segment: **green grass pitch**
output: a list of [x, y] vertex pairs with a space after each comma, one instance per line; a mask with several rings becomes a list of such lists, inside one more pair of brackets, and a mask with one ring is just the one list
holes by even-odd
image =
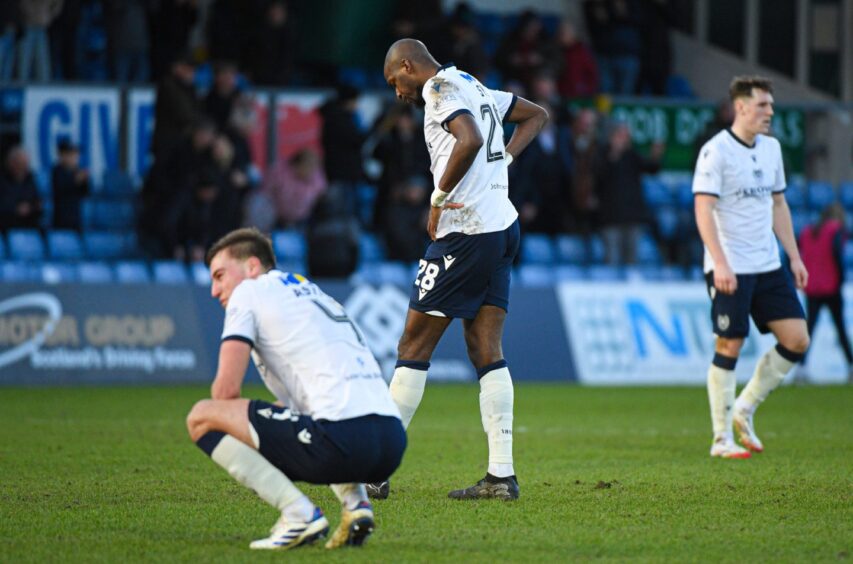
[[[410, 430], [410, 447], [392, 483], [392, 498], [376, 503], [378, 529], [365, 547], [332, 552], [315, 545], [282, 554], [248, 551], [250, 540], [265, 536], [277, 513], [231, 479], [189, 442], [184, 429], [184, 416], [194, 401], [206, 395], [207, 387], [0, 389], [0, 562], [229, 562], [233, 561], [424, 562], [559, 562], [596, 560], [778, 562], [849, 561], [853, 555], [853, 387], [786, 387], [774, 393], [756, 415], [756, 426], [767, 451], [747, 461], [712, 460], [708, 455], [710, 418], [703, 388], [583, 388], [574, 386], [521, 384], [516, 387], [515, 456], [522, 497], [515, 503], [447, 500], [448, 490], [469, 485], [485, 474], [486, 446], [478, 411], [476, 385], [430, 385]], [[325, 509], [334, 528], [339, 518], [337, 503], [328, 487], [307, 486], [303, 490]], [[248, 388], [244, 396], [269, 397], [262, 389]]]

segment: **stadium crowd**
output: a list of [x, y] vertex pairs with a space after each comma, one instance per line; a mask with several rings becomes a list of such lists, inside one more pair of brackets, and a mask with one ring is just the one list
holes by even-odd
[[[269, 230], [295, 228], [306, 235], [309, 271], [315, 275], [347, 275], [358, 266], [359, 233], [370, 232], [382, 240], [389, 260], [416, 261], [424, 247], [426, 213], [431, 179], [418, 113], [392, 103], [374, 124], [359, 124], [355, 108], [361, 89], [384, 86], [378, 64], [359, 80], [346, 80], [344, 69], [321, 68], [300, 58], [298, 9], [282, 0], [28, 0], [3, 3], [0, 13], [0, 74], [29, 82], [46, 80], [155, 82], [157, 90], [151, 166], [129, 219], [138, 225], [138, 249], [147, 258], [198, 261], [209, 243], [243, 223]], [[520, 213], [523, 231], [554, 236], [568, 234], [601, 240], [607, 265], [634, 264], [638, 259], [638, 242], [651, 241], [664, 262], [697, 265], [701, 246], [685, 209], [664, 227], [648, 204], [641, 175], [658, 171], [666, 147], [656, 144], [646, 156], [634, 149], [627, 125], [609, 122], [592, 101], [597, 94], [670, 95], [668, 28], [672, 11], [667, 0], [584, 0], [582, 23], [526, 11], [501, 21], [500, 36], [490, 26], [495, 22], [460, 2], [449, 14], [435, 1], [399, 4], [388, 34], [392, 37], [414, 36], [429, 44], [439, 60], [452, 61], [490, 85], [524, 96], [548, 109], [554, 119], [511, 169], [512, 199]], [[334, 88], [337, 94], [322, 107], [322, 153], [305, 147], [259, 171], [253, 166], [247, 136], [255, 117], [246, 93], [253, 86]], [[89, 178], [75, 163], [73, 142], [64, 139], [53, 177], [52, 203], [42, 201], [21, 147], [4, 156], [2, 227], [81, 227], [86, 218], [59, 210], [78, 207], [87, 199]], [[590, 43], [583, 42], [577, 29], [586, 28]], [[70, 217], [43, 217], [44, 210]], [[198, 73], [212, 75], [205, 84]]]

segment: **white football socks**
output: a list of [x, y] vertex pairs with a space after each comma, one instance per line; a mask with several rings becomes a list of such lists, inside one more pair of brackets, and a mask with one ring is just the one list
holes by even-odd
[[480, 408], [483, 427], [488, 439], [489, 455], [488, 473], [497, 477], [505, 477], [514, 475], [512, 451], [513, 404], [514, 400], [513, 386], [509, 370], [505, 366], [489, 371], [480, 378]]
[[348, 509], [353, 509], [360, 503], [368, 500], [367, 493], [364, 485], [360, 483], [345, 483], [343, 484], [330, 484], [330, 487], [343, 506]]
[[398, 366], [395, 370], [389, 387], [392, 398], [400, 411], [402, 424], [407, 429], [423, 397], [427, 374], [427, 370], [420, 370], [405, 366]]
[[708, 371], [707, 386], [714, 437], [715, 439], [724, 438], [728, 440], [733, 440], [732, 424], [733, 416], [733, 407], [735, 400], [736, 377], [734, 370], [726, 370], [712, 363]]
[[781, 356], [775, 347], [766, 352], [757, 364], [753, 375], [747, 385], [741, 392], [736, 401], [735, 408], [749, 415], [753, 414], [756, 409], [783, 380], [795, 363]]
[[256, 492], [259, 497], [282, 512], [286, 519], [299, 522], [309, 521], [313, 516], [314, 504], [278, 469], [274, 466], [256, 450], [229, 435], [225, 435], [211, 453], [211, 458], [228, 472], [238, 482]]

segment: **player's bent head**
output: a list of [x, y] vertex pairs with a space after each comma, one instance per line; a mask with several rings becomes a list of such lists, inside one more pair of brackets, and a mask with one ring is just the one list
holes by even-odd
[[772, 81], [764, 77], [752, 75], [735, 76], [732, 80], [729, 89], [729, 95], [732, 102], [742, 98], [750, 98], [754, 95], [754, 90], [759, 90], [767, 93], [772, 94], [773, 90]]
[[230, 232], [214, 243], [207, 252], [205, 259], [206, 266], [210, 267], [216, 255], [225, 250], [230, 257], [239, 260], [245, 260], [251, 257], [257, 257], [265, 271], [275, 268], [275, 257], [271, 241], [268, 237], [255, 228], [250, 226], [249, 228], [241, 228]]

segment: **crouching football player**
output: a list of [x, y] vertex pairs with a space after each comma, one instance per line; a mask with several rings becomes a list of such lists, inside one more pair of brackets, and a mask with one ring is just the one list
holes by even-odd
[[[338, 303], [302, 276], [276, 270], [271, 242], [256, 229], [238, 229], [225, 236], [211, 247], [206, 258], [212, 277], [212, 296], [219, 300], [226, 312], [217, 372], [211, 391], [212, 399], [199, 401], [186, 418], [191, 439], [233, 477], [282, 512], [269, 537], [250, 543], [253, 549], [291, 549], [326, 536], [330, 526], [321, 509], [294, 485], [294, 481], [330, 485], [342, 505], [342, 521], [325, 547], [360, 546], [374, 529], [374, 516], [363, 483], [386, 480], [400, 464], [407, 440], [399, 415], [376, 361], [357, 328]], [[278, 398], [277, 404], [240, 398], [241, 386], [251, 356], [269, 390]]]

